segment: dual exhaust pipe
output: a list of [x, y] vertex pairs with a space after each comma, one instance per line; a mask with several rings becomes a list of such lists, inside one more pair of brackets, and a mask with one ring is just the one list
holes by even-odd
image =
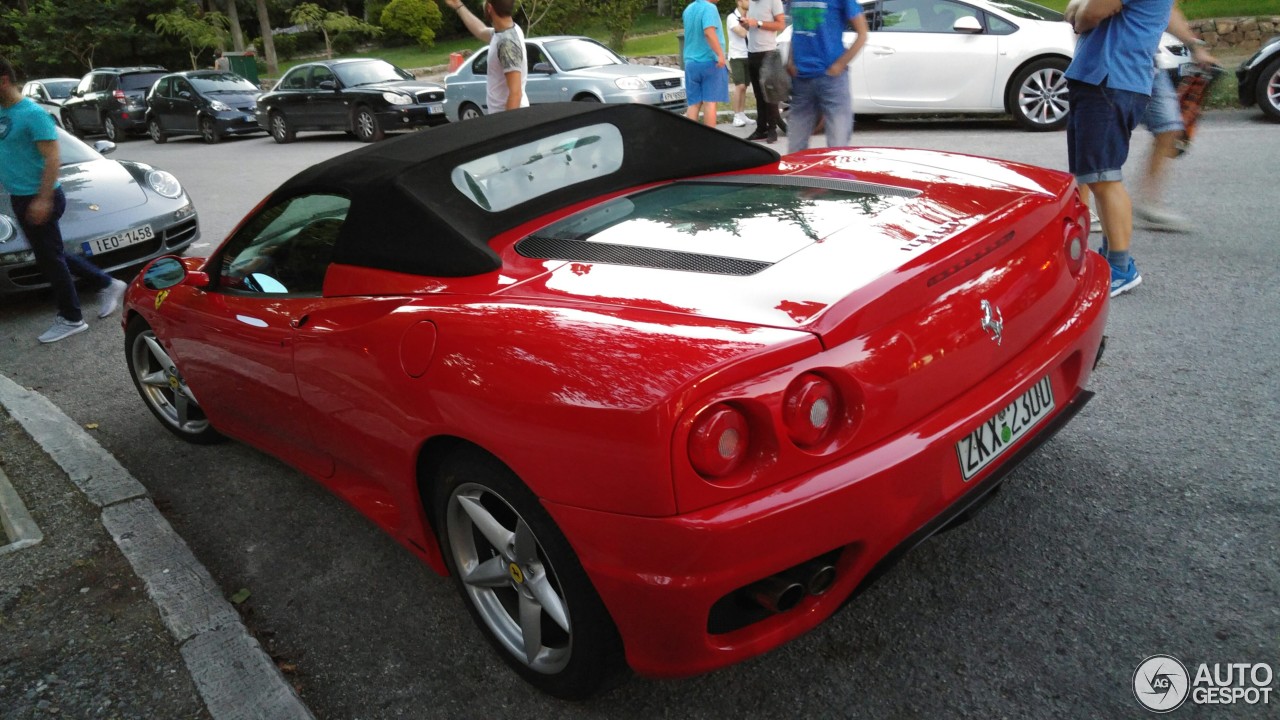
[[748, 596], [756, 603], [771, 613], [779, 613], [791, 610], [808, 596], [819, 596], [827, 592], [836, 581], [836, 570], [834, 565], [819, 561], [811, 561], [756, 582], [746, 588]]

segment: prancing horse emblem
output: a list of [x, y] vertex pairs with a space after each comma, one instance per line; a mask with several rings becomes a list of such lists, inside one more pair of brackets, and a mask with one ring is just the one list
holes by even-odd
[[1002, 342], [1003, 320], [1001, 310], [984, 298], [981, 302], [981, 308], [983, 313], [981, 326], [999, 346]]

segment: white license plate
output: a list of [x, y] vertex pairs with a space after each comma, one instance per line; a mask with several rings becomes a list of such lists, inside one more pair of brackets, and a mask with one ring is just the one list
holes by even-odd
[[1050, 380], [1047, 375], [1018, 398], [957, 443], [956, 450], [963, 477], [966, 482], [989, 465], [1054, 409], [1054, 400]]
[[81, 244], [85, 255], [97, 255], [149, 240], [155, 237], [152, 227], [148, 224], [105, 237], [93, 239]]
[[443, 105], [437, 104], [428, 105], [427, 110], [429, 114], [440, 114], [444, 112]]
[[686, 93], [684, 89], [672, 91], [664, 92], [662, 96], [662, 101], [667, 102], [682, 101], [686, 99]]

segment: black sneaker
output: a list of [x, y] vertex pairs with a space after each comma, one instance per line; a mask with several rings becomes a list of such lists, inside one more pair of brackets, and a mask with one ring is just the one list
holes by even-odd
[[776, 130], [770, 129], [766, 135], [765, 142], [768, 144], [772, 144], [776, 142], [778, 138]]
[[767, 133], [759, 129], [758, 129], [746, 137], [747, 140], [752, 141], [761, 140], [766, 139]]

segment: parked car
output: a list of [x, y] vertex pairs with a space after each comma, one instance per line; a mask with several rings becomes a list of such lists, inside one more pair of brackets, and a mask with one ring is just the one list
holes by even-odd
[[338, 59], [303, 64], [290, 69], [270, 91], [258, 97], [256, 107], [257, 123], [279, 143], [293, 142], [299, 130], [344, 130], [366, 143], [380, 140], [390, 131], [438, 125], [447, 122], [443, 111], [444, 87], [434, 82], [416, 80], [412, 74], [384, 60], [376, 59]]
[[[1057, 130], [1065, 126], [1068, 106], [1065, 72], [1074, 54], [1076, 37], [1061, 13], [1026, 0], [873, 0], [862, 4], [870, 29], [868, 41], [847, 71], [856, 116], [938, 113], [1011, 114], [1024, 129], [1035, 131]], [[1191, 60], [1188, 51], [1176, 38], [1165, 33], [1159, 52], [1173, 57], [1173, 63], [1161, 63], [1165, 68]], [[780, 33], [779, 44], [785, 50], [790, 44], [791, 27]], [[845, 33], [845, 46], [852, 44], [855, 34]]]
[[1111, 274], [1103, 257], [1086, 249], [1089, 219], [1071, 176], [1059, 171], [950, 153], [886, 148], [815, 150], [790, 157], [647, 105], [558, 103], [490, 116], [354, 151], [302, 171], [271, 194], [210, 257], [154, 261], [126, 292], [126, 361], [142, 400], [165, 428], [186, 441], [211, 442], [223, 433], [284, 459], [346, 499], [439, 572], [451, 574], [475, 621], [506, 662], [540, 689], [562, 697], [589, 696], [629, 666], [643, 675], [676, 676], [708, 671], [760, 654], [815, 627], [904, 551], [978, 506], [1015, 466], [1071, 419], [1092, 396], [1086, 386], [1101, 353]]
[[1268, 41], [1251, 57], [1239, 66], [1236, 72], [1238, 83], [1238, 94], [1241, 104], [1247, 107], [1255, 104], [1271, 119], [1280, 121], [1280, 35]]
[[[59, 223], [67, 254], [80, 254], [108, 272], [136, 266], [160, 256], [181, 252], [199, 237], [198, 215], [192, 202], [174, 175], [142, 163], [103, 158], [116, 148], [110, 141], [98, 141], [94, 149], [59, 128], [60, 178], [67, 200], [67, 208]], [[9, 195], [0, 187], [0, 294], [45, 288], [49, 284], [38, 268], [29, 244], [13, 216]]]
[[63, 105], [61, 112], [63, 126], [78, 137], [101, 132], [112, 142], [122, 142], [130, 134], [143, 133], [146, 128], [146, 95], [152, 84], [167, 71], [162, 66], [142, 66], [138, 67], [113, 67], [97, 68], [84, 76]]
[[198, 135], [207, 143], [217, 143], [225, 136], [263, 132], [256, 119], [256, 99], [261, 93], [258, 87], [241, 76], [230, 72], [214, 70], [200, 70], [175, 73], [158, 78], [147, 96], [148, 113], [147, 120], [148, 133], [155, 143], [165, 143], [169, 137], [184, 135]]
[[22, 95], [31, 99], [49, 112], [56, 122], [61, 126], [61, 108], [64, 101], [70, 96], [70, 92], [78, 85], [79, 80], [75, 78], [44, 78], [31, 80], [24, 84], [22, 91]]
[[[526, 39], [527, 65], [526, 92], [531, 104], [571, 101], [648, 104], [676, 112], [684, 112], [687, 105], [682, 71], [672, 68], [632, 64], [607, 47], [590, 38], [574, 36], [549, 36]], [[488, 64], [488, 48], [480, 51], [445, 78], [446, 110], [451, 121], [474, 118], [488, 113], [486, 81]]]

